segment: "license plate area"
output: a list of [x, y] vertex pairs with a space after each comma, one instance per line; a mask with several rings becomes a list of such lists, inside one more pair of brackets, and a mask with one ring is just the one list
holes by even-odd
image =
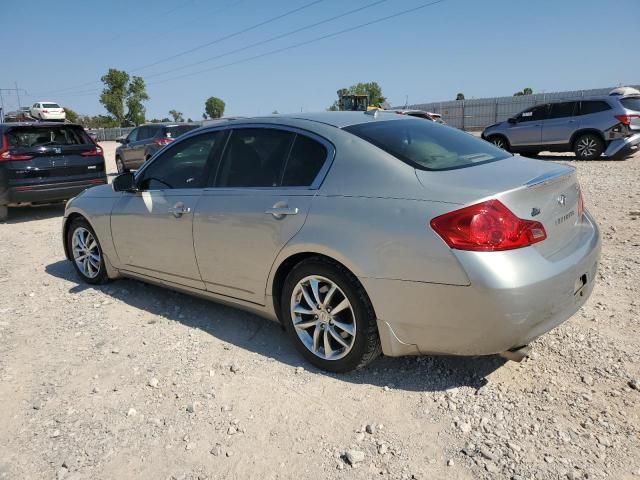
[[574, 286], [574, 296], [583, 296], [584, 294], [584, 288], [587, 284], [587, 275], [586, 273], [582, 275], [575, 281]]

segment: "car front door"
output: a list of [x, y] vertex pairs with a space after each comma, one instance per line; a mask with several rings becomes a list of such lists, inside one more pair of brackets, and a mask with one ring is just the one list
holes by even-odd
[[551, 103], [547, 118], [542, 121], [542, 143], [545, 145], [560, 145], [569, 144], [572, 135], [576, 130], [579, 125], [579, 117], [576, 116], [576, 101]]
[[193, 215], [209, 175], [210, 163], [214, 157], [219, 136], [216, 132], [207, 132], [176, 142], [172, 147], [156, 158], [136, 175], [137, 192], [124, 192], [115, 205], [111, 217], [112, 235], [117, 255], [122, 269], [149, 277], [204, 290], [204, 286], [196, 262], [193, 244]]
[[132, 155], [132, 149], [134, 144], [137, 140], [140, 128], [134, 128], [127, 136], [122, 144], [120, 150], [120, 154], [126, 168], [132, 168], [130, 162]]
[[144, 158], [145, 146], [149, 139], [152, 135], [153, 127], [147, 126], [140, 126], [136, 140], [130, 144], [131, 148], [129, 154], [129, 164], [131, 169], [139, 169], [144, 162]]
[[245, 128], [236, 127], [230, 133], [216, 178], [211, 182], [212, 187], [205, 190], [196, 210], [194, 221], [194, 244], [198, 264], [207, 291], [264, 305], [267, 279], [276, 256], [284, 246], [300, 229], [304, 223], [319, 182], [333, 156], [333, 147], [321, 138], [293, 130], [249, 126]]
[[516, 117], [516, 123], [509, 123], [508, 132], [508, 139], [512, 147], [520, 147], [535, 146], [541, 144], [542, 132], [542, 120], [546, 119], [546, 115], [548, 108], [548, 104], [536, 106], [524, 111]]

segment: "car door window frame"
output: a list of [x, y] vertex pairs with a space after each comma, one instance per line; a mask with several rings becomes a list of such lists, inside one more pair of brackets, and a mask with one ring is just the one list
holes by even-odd
[[[576, 116], [577, 112], [577, 107], [578, 101], [574, 101], [568, 100], [569, 101], [557, 102], [549, 104], [548, 112], [546, 120], [552, 120], [570, 118]], [[560, 117], [553, 116], [554, 112], [554, 106], [563, 104], [573, 104], [572, 110], [570, 115], [558, 116]]]
[[[336, 149], [334, 145], [327, 139], [315, 133], [301, 128], [284, 125], [274, 124], [249, 123], [237, 125], [229, 126], [218, 129], [227, 131], [227, 136], [224, 140], [224, 145], [221, 151], [219, 152], [220, 160], [217, 164], [216, 172], [212, 172], [205, 188], [218, 191], [229, 190], [318, 190], [322, 184], [335, 158]], [[221, 171], [225, 153], [228, 147], [228, 143], [234, 130], [247, 129], [259, 129], [279, 130], [305, 136], [319, 143], [325, 147], [327, 154], [323, 165], [320, 169], [311, 185], [307, 186], [268, 186], [258, 187], [254, 186], [228, 187], [218, 185], [219, 175]], [[288, 150], [287, 156], [284, 160], [280, 181], [282, 184], [282, 179], [296, 138], [294, 135]]]
[[168, 154], [175, 149], [179, 148], [183, 143], [193, 138], [208, 135], [221, 131], [218, 129], [197, 133], [180, 139], [180, 141], [169, 145], [158, 154], [144, 164], [135, 174], [135, 178], [134, 182], [137, 192], [167, 191], [203, 189], [207, 187], [211, 172], [212, 163], [215, 164], [215, 160], [221, 153], [220, 143], [226, 144], [226, 139], [223, 135], [220, 141], [216, 140], [206, 160], [203, 175], [204, 180], [196, 186], [175, 188], [153, 189], [144, 189], [139, 187], [144, 177], [144, 172], [155, 163], [163, 159]]
[[[524, 111], [518, 115], [518, 123], [523, 123], [537, 121], [543, 121], [549, 119], [548, 115], [550, 108], [550, 104], [539, 104], [541, 105], [536, 105]], [[533, 109], [544, 108], [548, 113], [541, 118], [534, 118], [533, 113]], [[525, 116], [522, 114], [530, 112], [532, 113], [532, 116]]]

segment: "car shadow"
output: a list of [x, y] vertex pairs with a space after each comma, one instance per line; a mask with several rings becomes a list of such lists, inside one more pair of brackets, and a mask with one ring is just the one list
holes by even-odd
[[103, 285], [92, 285], [81, 282], [70, 261], [62, 260], [46, 266], [45, 270], [49, 275], [72, 283], [69, 293], [79, 293], [88, 289], [97, 290], [117, 300], [165, 319], [181, 323], [190, 328], [197, 328], [222, 341], [293, 367], [301, 366], [312, 373], [324, 375], [346, 382], [372, 385], [410, 391], [442, 391], [452, 388], [466, 386], [478, 389], [487, 383], [486, 376], [504, 365], [505, 360], [497, 356], [469, 357], [439, 356], [407, 357], [380, 357], [364, 369], [344, 374], [327, 373], [312, 366], [298, 353], [279, 324], [264, 319], [258, 316], [238, 309], [130, 279], [122, 279]]
[[2, 223], [14, 224], [37, 220], [44, 220], [56, 217], [62, 218], [64, 214], [65, 202], [60, 203], [41, 205], [29, 206], [9, 207], [7, 220]]

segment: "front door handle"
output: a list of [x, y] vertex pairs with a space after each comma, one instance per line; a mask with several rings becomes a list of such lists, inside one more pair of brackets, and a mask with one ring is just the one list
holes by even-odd
[[190, 207], [185, 207], [183, 203], [179, 202], [167, 211], [169, 212], [167, 213], [171, 213], [174, 217], [179, 218], [184, 214], [186, 213], [190, 213], [191, 211]]
[[282, 207], [273, 207], [266, 210], [264, 214], [269, 214], [273, 215], [273, 217], [277, 219], [281, 219], [289, 215], [296, 215], [299, 213], [299, 209], [297, 207], [293, 208], [288, 207], [284, 206]]

